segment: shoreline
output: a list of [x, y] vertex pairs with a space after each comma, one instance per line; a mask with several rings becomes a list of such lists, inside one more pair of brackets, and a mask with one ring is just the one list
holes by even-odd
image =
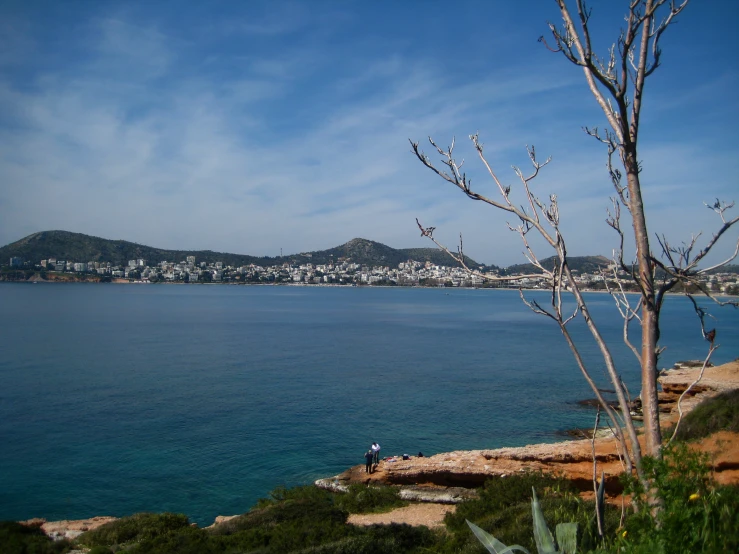
[[[371, 476], [364, 473], [364, 464], [356, 465], [335, 476], [317, 480], [313, 485], [333, 491], [342, 491], [355, 483], [399, 486], [401, 498], [415, 503], [450, 507], [436, 510], [442, 515], [456, 504], [476, 496], [475, 488], [481, 486], [486, 479], [497, 476], [503, 477], [528, 470], [562, 474], [582, 490], [584, 498], [592, 495], [593, 447], [599, 466], [606, 474], [606, 492], [610, 502], [619, 497], [621, 490], [619, 478], [622, 466], [616, 451], [615, 439], [611, 436], [592, 439], [567, 440], [553, 443], [539, 443], [520, 447], [446, 452], [420, 458], [413, 455], [408, 461], [398, 455], [393, 462], [386, 457]], [[739, 434], [723, 431], [699, 443], [698, 447], [711, 453], [714, 475], [720, 483], [739, 483]], [[721, 365], [707, 368], [701, 381], [683, 401], [683, 411], [686, 415], [700, 402], [724, 391], [739, 389], [739, 359]], [[659, 378], [663, 391], [660, 395], [662, 428], [667, 428], [677, 420], [676, 402], [678, 397], [696, 378], [701, 368], [683, 368], [666, 370]], [[53, 539], [74, 539], [82, 533], [121, 518], [109, 516], [97, 516], [84, 519], [48, 521], [40, 517], [18, 522], [40, 528]], [[237, 516], [217, 516], [212, 526]], [[400, 521], [409, 517], [406, 511], [396, 514]], [[389, 514], [382, 514], [383, 521], [394, 522]]]
[[[330, 288], [413, 289], [426, 289], [452, 291], [462, 290], [526, 292], [535, 292], [539, 291], [548, 292], [549, 289], [529, 287], [473, 287], [451, 286], [391, 285], [319, 283], [300, 283], [284, 282], [276, 283], [232, 282], [201, 282], [189, 283], [176, 281], [153, 282], [141, 280], [131, 280], [123, 278], [114, 278], [109, 281], [94, 278], [88, 279], [69, 278], [49, 279], [37, 279], [33, 278], [21, 281], [0, 279], [0, 283], [34, 284], [41, 283], [68, 284], [103, 284], [148, 285], [188, 285], [249, 286], [272, 286]], [[598, 294], [612, 294], [606, 290], [583, 288], [580, 292]], [[731, 295], [723, 293], [713, 294], [713, 297], [731, 299], [739, 297], [739, 295]], [[666, 296], [684, 296], [684, 293], [668, 291]], [[627, 291], [626, 295], [639, 295], [638, 291]], [[566, 288], [562, 291], [571, 294], [570, 290]]]
[[[396, 485], [405, 488], [422, 488], [426, 498], [413, 498], [418, 501], [452, 503], [465, 500], [455, 491], [460, 487], [464, 489], [479, 487], [490, 477], [501, 477], [528, 470], [563, 474], [585, 493], [592, 493], [593, 449], [599, 466], [606, 474], [606, 491], [609, 496], [618, 496], [621, 491], [619, 476], [623, 469], [612, 433], [606, 432], [607, 436], [550, 443], [541, 443], [518, 447], [447, 452], [421, 458], [413, 456], [407, 461], [398, 456], [383, 460], [374, 473], [366, 475], [363, 464], [351, 467], [338, 475], [317, 480], [316, 486], [340, 492], [353, 483]], [[739, 389], [739, 359], [707, 368], [699, 384], [693, 387], [681, 404], [684, 416], [702, 401], [725, 391]], [[680, 396], [698, 377], [701, 368], [682, 367], [665, 371], [658, 378], [662, 388], [660, 395], [660, 422], [664, 431], [675, 424], [678, 417], [677, 402]], [[739, 482], [739, 433], [721, 432], [722, 436], [711, 444], [707, 441], [699, 447], [712, 453], [715, 473], [719, 482]]]

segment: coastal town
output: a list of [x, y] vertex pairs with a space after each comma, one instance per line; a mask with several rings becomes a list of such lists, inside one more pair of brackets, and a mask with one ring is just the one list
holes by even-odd
[[[125, 266], [95, 261], [83, 262], [51, 258], [41, 260], [35, 264], [17, 257], [10, 258], [8, 268], [36, 272], [43, 281], [55, 275], [64, 274], [84, 280], [86, 276], [94, 276], [105, 281], [147, 283], [198, 283], [265, 284], [341, 285], [472, 287], [524, 288], [528, 289], [547, 288], [546, 278], [520, 274], [508, 275], [515, 278], [505, 281], [494, 281], [499, 275], [498, 269], [488, 270], [482, 266], [471, 271], [461, 268], [411, 260], [401, 263], [395, 268], [354, 263], [349, 259], [341, 259], [329, 264], [295, 263], [287, 262], [270, 266], [263, 266], [252, 264], [235, 267], [219, 262], [210, 263], [198, 262], [195, 256], [187, 256], [185, 260], [177, 262], [163, 261], [153, 264], [142, 258], [129, 260]], [[604, 266], [600, 272], [581, 272], [573, 270], [577, 283], [585, 290], [603, 290], [619, 281], [622, 285], [627, 281], [625, 272], [615, 271], [613, 266]], [[713, 294], [739, 295], [739, 274], [726, 272], [703, 275], [698, 283]]]

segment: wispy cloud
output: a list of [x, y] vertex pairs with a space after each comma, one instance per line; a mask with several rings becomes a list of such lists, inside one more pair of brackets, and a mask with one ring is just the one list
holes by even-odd
[[[474, 186], [493, 194], [495, 190], [465, 136], [480, 129], [488, 156], [506, 183], [516, 184], [510, 164], [527, 165], [525, 145], [535, 143], [542, 157], [551, 154], [555, 160], [534, 186], [540, 196], [557, 193], [562, 202], [563, 228], [572, 235], [571, 252], [585, 254], [608, 253], [613, 240], [603, 221], [611, 189], [604, 167], [605, 154], [578, 126], [603, 120], [575, 68], [563, 66], [533, 50], [527, 66], [521, 68], [519, 48], [531, 48], [506, 27], [504, 13], [488, 32], [500, 28], [495, 51], [454, 50], [452, 59], [428, 53], [421, 29], [408, 25], [409, 36], [376, 41], [381, 29], [352, 11], [356, 6], [308, 8], [302, 3], [248, 10], [229, 4], [240, 16], [211, 14], [204, 20], [172, 26], [162, 14], [102, 9], [68, 14], [81, 19], [75, 48], [51, 66], [40, 59], [50, 47], [28, 29], [14, 38], [16, 52], [27, 44], [31, 61], [22, 76], [17, 69], [0, 70], [0, 242], [6, 243], [41, 229], [58, 228], [174, 248], [199, 248], [260, 254], [329, 248], [359, 235], [398, 247], [425, 245], [415, 226], [415, 217], [438, 228], [438, 235], [453, 244], [462, 232], [468, 253], [482, 261], [506, 264], [521, 261], [521, 246], [507, 229], [505, 216], [470, 201], [423, 169], [410, 153], [408, 138], [424, 141], [429, 134], [445, 145], [454, 135]], [[696, 140], [663, 130], [663, 136], [648, 135], [642, 146], [647, 199], [653, 207], [654, 229], [676, 230], [671, 214], [687, 214], [703, 192], [691, 183], [709, 181], [719, 196], [735, 189], [729, 176], [738, 164], [729, 150], [703, 147]], [[664, 100], [679, 106], [722, 91], [735, 80], [731, 75], [710, 84], [692, 86]], [[680, 128], [654, 108], [660, 126]], [[737, 138], [725, 124], [714, 131], [727, 139]], [[373, 41], [353, 37], [364, 29]], [[474, 69], [465, 74], [456, 69], [465, 64]], [[725, 170], [709, 177], [717, 166]]]

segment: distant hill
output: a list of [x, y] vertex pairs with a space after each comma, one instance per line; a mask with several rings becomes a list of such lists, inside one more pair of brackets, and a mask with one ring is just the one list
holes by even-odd
[[170, 261], [182, 261], [188, 256], [195, 256], [198, 263], [202, 261], [209, 262], [221, 261], [235, 265], [254, 263], [259, 258], [206, 251], [186, 251], [161, 249], [121, 240], [112, 240], [59, 230], [35, 233], [16, 242], [0, 248], [0, 263], [7, 264], [10, 257], [18, 257], [36, 264], [41, 260], [53, 257], [67, 261], [84, 262], [94, 261], [101, 262], [109, 262], [114, 265], [125, 265], [129, 260], [143, 258], [150, 264], [155, 264], [165, 260]]
[[[447, 254], [435, 248], [394, 249], [383, 244], [360, 238], [355, 238], [340, 246], [326, 250], [301, 254], [297, 256], [306, 256], [315, 263], [327, 263], [331, 260], [336, 261], [341, 258], [350, 258], [354, 263], [395, 267], [400, 263], [410, 260], [422, 262], [428, 261], [436, 265], [442, 265], [454, 267], [459, 265]], [[478, 267], [478, 263], [469, 257], [465, 257], [465, 262], [472, 267]]]
[[[571, 269], [580, 273], [595, 273], [599, 272], [601, 268], [605, 268], [613, 262], [604, 256], [583, 256], [581, 257], [569, 257], [568, 262]], [[526, 273], [540, 273], [540, 270], [532, 264], [517, 264], [505, 268], [504, 273], [508, 275], [517, 273], [521, 274]], [[558, 262], [558, 258], [554, 256], [541, 261], [542, 265], [548, 269], [553, 269]]]
[[724, 273], [728, 273], [739, 274], [739, 265], [733, 264], [729, 265], [727, 265], [721, 268], [708, 272], [709, 274]]
[[[43, 259], [54, 258], [77, 262], [109, 262], [114, 265], [125, 265], [129, 260], [142, 258], [152, 265], [165, 260], [175, 262], [184, 261], [187, 256], [195, 256], [197, 263], [203, 262], [210, 263], [221, 261], [224, 265], [239, 266], [253, 264], [267, 266], [285, 263], [303, 263], [324, 264], [341, 259], [349, 259], [354, 263], [373, 266], [378, 265], [394, 267], [410, 259], [418, 261], [429, 261], [436, 265], [453, 266], [457, 265], [448, 255], [434, 248], [395, 249], [373, 241], [357, 238], [334, 248], [279, 257], [260, 257], [228, 253], [214, 252], [209, 250], [195, 251], [161, 249], [122, 240], [112, 240], [59, 230], [38, 232], [0, 248], [0, 265], [6, 265], [12, 256], [37, 264]], [[466, 262], [472, 267], [478, 267], [478, 263], [467, 257]]]
[[[571, 269], [580, 273], [598, 273], [601, 268], [605, 268], [611, 264], [611, 260], [603, 256], [583, 256], [581, 257], [570, 257], [568, 261]], [[506, 275], [518, 273], [539, 273], [540, 271], [536, 267], [531, 264], [518, 264], [507, 267], [500, 272]], [[721, 268], [708, 272], [709, 274], [722, 273], [739, 273], [739, 265], [728, 265]], [[555, 257], [551, 257], [542, 261], [542, 265], [547, 268], [553, 268], [558, 259]], [[660, 277], [661, 274], [659, 270], [656, 277]]]

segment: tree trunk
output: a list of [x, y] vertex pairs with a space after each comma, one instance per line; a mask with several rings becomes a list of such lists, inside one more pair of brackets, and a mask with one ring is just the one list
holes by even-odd
[[661, 432], [660, 428], [657, 389], [657, 341], [658, 315], [656, 310], [653, 266], [650, 259], [651, 253], [649, 245], [648, 234], [641, 193], [635, 144], [627, 146], [623, 162], [626, 169], [630, 211], [632, 217], [637, 255], [640, 285], [642, 289], [642, 324], [641, 366], [642, 386], [641, 398], [644, 420], [644, 428], [646, 443], [646, 454], [659, 458], [661, 457]]

